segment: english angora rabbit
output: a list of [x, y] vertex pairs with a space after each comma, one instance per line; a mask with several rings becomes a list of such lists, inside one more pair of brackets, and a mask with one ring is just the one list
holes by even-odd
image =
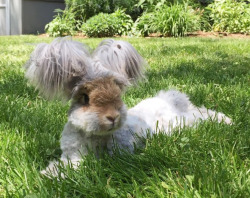
[[[65, 166], [70, 162], [76, 168], [82, 158], [82, 155], [86, 155], [90, 149], [98, 156], [100, 151], [105, 148], [111, 154], [114, 145], [133, 152], [134, 144], [140, 144], [137, 137], [146, 137], [146, 133], [157, 133], [156, 124], [159, 130], [163, 130], [169, 135], [173, 128], [194, 125], [198, 120], [215, 119], [219, 122], [224, 121], [229, 124], [232, 121], [222, 113], [217, 113], [204, 107], [198, 108], [191, 103], [186, 95], [175, 90], [165, 91], [160, 91], [155, 97], [146, 99], [127, 111], [126, 107], [121, 98], [124, 88], [132, 82], [143, 76], [144, 65], [145, 63], [142, 58], [134, 48], [126, 42], [122, 41], [107, 40], [102, 42], [91, 56], [84, 46], [80, 43], [68, 40], [57, 40], [49, 44], [45, 44], [39, 45], [32, 54], [31, 59], [26, 67], [26, 75], [35, 86], [44, 94], [50, 98], [71, 98], [72, 102], [68, 117], [68, 121], [64, 128], [60, 142], [60, 146], [62, 151], [61, 161]], [[58, 162], [51, 162], [47, 168], [42, 173], [47, 174], [58, 175]]]

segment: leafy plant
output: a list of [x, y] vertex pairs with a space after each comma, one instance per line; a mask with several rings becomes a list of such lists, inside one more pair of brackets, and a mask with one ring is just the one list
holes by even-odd
[[210, 11], [210, 15], [209, 15], [213, 23], [212, 28], [215, 31], [234, 33], [245, 33], [249, 34], [250, 32], [250, 4], [248, 4], [244, 1], [226, 0], [215, 0], [214, 3], [210, 4], [207, 9]]
[[137, 17], [140, 13], [140, 9], [137, 8], [139, 7], [135, 7], [137, 0], [125, 0], [127, 1], [121, 0], [66, 0], [65, 2], [68, 8], [69, 7], [74, 7], [76, 12], [76, 16], [78, 19], [82, 19], [84, 22], [91, 17], [100, 13], [112, 13], [116, 11], [114, 10], [121, 9], [125, 9], [127, 14], [128, 14], [134, 17], [132, 18], [137, 18]]
[[45, 26], [45, 31], [51, 36], [55, 37], [69, 35], [75, 35], [80, 23], [79, 21], [75, 19], [75, 13], [73, 10], [73, 8], [67, 8], [64, 10], [62, 10], [58, 9], [54, 11], [58, 13], [57, 14], [53, 20]]
[[138, 7], [139, 7], [145, 11], [150, 12], [152, 12], [155, 8], [159, 8], [163, 6], [170, 6], [176, 4], [183, 4], [187, 3], [195, 7], [200, 7], [200, 5], [206, 5], [213, 2], [213, 0], [141, 0], [135, 5]]
[[106, 13], [99, 13], [99, 14], [92, 17], [83, 24], [81, 30], [82, 28], [83, 33], [90, 37], [109, 37], [113, 36], [116, 32], [118, 22], [117, 18], [113, 16]]
[[207, 5], [213, 2], [215, 0], [195, 0], [197, 1], [203, 5]]
[[126, 14], [130, 15], [133, 20], [136, 20], [141, 13], [141, 9], [136, 6], [136, 2], [137, 4], [138, 0], [111, 0], [112, 4], [111, 2], [112, 7], [111, 5], [112, 9], [113, 7], [113, 12], [117, 10], [118, 9], [123, 9]]
[[154, 22], [155, 13], [151, 12], [147, 13], [148, 12], [144, 12], [142, 16], [137, 19], [134, 26], [135, 26], [135, 34], [137, 34], [141, 36], [148, 36], [149, 34], [154, 32], [152, 27]]
[[188, 4], [178, 4], [178, 3], [169, 6], [165, 5], [161, 7], [157, 8], [152, 12], [142, 15], [137, 21], [136, 28], [142, 35], [146, 35], [153, 32], [162, 34], [164, 36], [175, 36], [173, 37], [181, 36], [185, 36], [188, 32], [192, 32], [200, 29], [200, 24], [201, 14], [200, 10], [195, 10], [191, 8]]
[[159, 8], [164, 5], [170, 5], [176, 3], [174, 2], [178, 2], [178, 0], [159, 0], [161, 1], [157, 0], [140, 0], [137, 5], [137, 6], [141, 8], [145, 11], [150, 12], [154, 10], [155, 8]]
[[155, 30], [159, 32], [165, 36], [175, 36], [173, 37], [181, 36], [185, 36], [188, 32], [192, 32], [200, 29], [200, 15], [194, 10], [186, 4], [176, 4], [169, 6], [165, 6], [155, 11], [156, 15], [154, 24], [153, 26]]
[[133, 21], [130, 15], [127, 15], [124, 10], [118, 9], [113, 13], [111, 15], [115, 17], [116, 17], [118, 21], [116, 33], [119, 35], [127, 35], [131, 30], [133, 25]]
[[73, 7], [76, 14], [76, 18], [85, 21], [91, 17], [97, 14], [102, 12], [105, 13], [111, 13], [112, 11], [110, 5], [110, 0], [65, 0], [66, 6], [69, 7]]
[[111, 14], [104, 13], [100, 13], [97, 15], [92, 17], [83, 24], [81, 30], [82, 28], [83, 33], [90, 37], [110, 37], [116, 35], [124, 35], [128, 34], [131, 30], [133, 23], [132, 19], [129, 15], [125, 14], [124, 10], [122, 10], [118, 9], [117, 11]]

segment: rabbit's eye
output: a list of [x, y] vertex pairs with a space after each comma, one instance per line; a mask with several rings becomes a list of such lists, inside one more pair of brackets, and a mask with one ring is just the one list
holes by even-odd
[[83, 94], [83, 96], [82, 100], [84, 104], [89, 104], [89, 96], [87, 94]]
[[116, 108], [118, 109], [116, 110], [120, 111], [122, 108], [122, 106], [120, 106]]

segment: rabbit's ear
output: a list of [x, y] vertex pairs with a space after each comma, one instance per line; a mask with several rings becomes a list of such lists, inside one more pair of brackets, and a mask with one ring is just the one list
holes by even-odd
[[87, 47], [83, 44], [66, 38], [56, 38], [53, 42], [49, 44], [45, 43], [39, 44], [35, 49], [31, 55], [30, 59], [27, 63], [25, 67], [26, 72], [26, 76], [31, 84], [35, 86], [44, 96], [50, 99], [70, 99], [72, 91], [76, 84], [82, 81], [86, 81], [94, 77], [90, 55]]
[[140, 54], [137, 51], [131, 44], [125, 41], [114, 40], [112, 39], [108, 39], [103, 41], [102, 41], [92, 54], [94, 61], [101, 64], [101, 66], [111, 71], [119, 74], [123, 76], [128, 79], [131, 83], [136, 83], [139, 79], [144, 77], [144, 72], [147, 65], [147, 64]]
[[113, 78], [115, 83], [116, 83], [116, 86], [117, 84], [119, 88], [123, 91], [124, 91], [124, 88], [125, 90], [127, 83], [126, 85], [126, 81], [125, 83], [122, 79], [118, 78]]

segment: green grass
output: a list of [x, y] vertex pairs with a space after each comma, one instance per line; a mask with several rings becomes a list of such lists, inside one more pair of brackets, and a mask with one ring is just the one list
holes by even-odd
[[[91, 154], [86, 157], [78, 170], [66, 169], [67, 179], [49, 179], [40, 175], [39, 171], [45, 168], [50, 160], [58, 159], [60, 155], [59, 142], [60, 135], [67, 118], [68, 104], [63, 104], [57, 101], [49, 102], [42, 98], [33, 88], [27, 85], [22, 67], [37, 43], [44, 42], [49, 42], [53, 39], [33, 36], [12, 37], [0, 37], [0, 197], [24, 197], [28, 198], [47, 197], [141, 197], [250, 197], [250, 132], [249, 128], [250, 68], [250, 39], [237, 39], [183, 38], [179, 39], [171, 38], [127, 39], [146, 59], [150, 66], [147, 70], [147, 81], [140, 83], [138, 87], [131, 88], [124, 94], [124, 101], [130, 107], [136, 104], [143, 99], [152, 96], [162, 89], [175, 88], [188, 94], [194, 104], [199, 106], [203, 104], [207, 107], [224, 113], [233, 119], [234, 124], [230, 126], [209, 121], [202, 123], [196, 128], [186, 128], [170, 137], [163, 134], [156, 135], [146, 141], [146, 147], [137, 151], [134, 155], [126, 154], [120, 155], [116, 153], [111, 157], [107, 155], [98, 160]], [[94, 48], [101, 40], [99, 39], [78, 39]]]

